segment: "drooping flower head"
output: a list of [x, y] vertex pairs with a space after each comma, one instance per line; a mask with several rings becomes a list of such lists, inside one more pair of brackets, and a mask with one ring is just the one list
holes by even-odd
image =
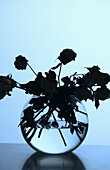
[[65, 65], [73, 60], [74, 62], [77, 55], [72, 49], [65, 49], [59, 54], [61, 55], [57, 58]]
[[28, 61], [26, 58], [21, 55], [19, 55], [18, 57], [17, 55], [15, 62], [14, 63], [15, 67], [19, 70], [23, 70], [26, 69]]

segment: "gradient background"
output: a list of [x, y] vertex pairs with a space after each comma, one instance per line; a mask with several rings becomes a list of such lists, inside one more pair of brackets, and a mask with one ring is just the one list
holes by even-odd
[[[76, 61], [66, 65], [63, 69], [62, 76], [69, 75], [73, 74], [76, 70], [79, 73], [86, 73], [87, 71], [84, 67], [96, 65], [100, 66], [102, 72], [106, 72], [110, 73], [110, 25], [110, 0], [39, 0], [4, 0], [0, 2], [0, 75], [6, 75], [10, 73], [12, 74], [14, 79], [21, 83], [25, 83], [30, 80], [34, 80], [35, 76], [29, 69], [29, 68], [25, 71], [19, 71], [14, 68], [14, 60], [17, 55], [21, 54], [27, 57], [31, 66], [35, 69], [36, 72], [40, 71], [44, 72], [49, 70], [50, 68], [58, 63], [56, 59], [61, 51], [66, 48], [72, 48], [77, 54]], [[25, 94], [22, 90], [15, 89], [13, 92], [11, 97], [6, 97], [0, 101], [0, 143], [25, 143], [19, 128], [17, 126], [19, 123], [20, 115], [23, 107], [25, 103], [31, 96]], [[85, 140], [84, 140], [83, 144], [102, 145], [110, 145], [110, 105], [109, 100], [102, 102], [98, 110], [96, 110], [93, 103], [88, 100], [88, 101], [85, 105], [89, 115], [89, 128], [88, 133]]]

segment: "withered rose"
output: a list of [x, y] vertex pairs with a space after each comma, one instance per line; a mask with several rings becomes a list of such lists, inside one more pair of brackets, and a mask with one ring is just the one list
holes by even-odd
[[14, 63], [15, 67], [19, 70], [23, 70], [26, 69], [28, 61], [26, 58], [21, 55], [19, 55], [18, 57], [17, 55], [15, 62]]

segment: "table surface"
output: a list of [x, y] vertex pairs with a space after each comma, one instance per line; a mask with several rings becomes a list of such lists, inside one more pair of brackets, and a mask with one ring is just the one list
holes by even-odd
[[0, 170], [110, 170], [110, 146], [101, 146], [83, 145], [79, 146], [74, 152], [66, 154], [60, 155], [51, 155], [43, 154], [36, 152], [32, 149], [26, 144], [0, 144]]

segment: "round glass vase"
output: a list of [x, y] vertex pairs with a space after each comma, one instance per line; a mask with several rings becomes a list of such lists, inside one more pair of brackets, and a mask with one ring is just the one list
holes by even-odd
[[[50, 106], [46, 105], [45, 104], [45, 108], [41, 109], [33, 114], [33, 123], [27, 123], [27, 121], [28, 120], [24, 119], [25, 114], [24, 110], [25, 110], [30, 107], [31, 107], [30, 102], [31, 99], [27, 101], [23, 109], [20, 120], [21, 122], [20, 127], [21, 125], [21, 131], [24, 138], [27, 143], [35, 150], [39, 152], [50, 154], [61, 154], [73, 151], [74, 150], [82, 143], [87, 133], [88, 129], [88, 116], [86, 110], [84, 106], [80, 101], [76, 99], [75, 105], [77, 106], [77, 109], [73, 109], [75, 114], [76, 120], [78, 120], [74, 123], [68, 123], [64, 118], [60, 119], [58, 116], [59, 109], [53, 110], [50, 117], [48, 123], [43, 126], [39, 122], [48, 111]], [[32, 114], [31, 117], [32, 119]]]

